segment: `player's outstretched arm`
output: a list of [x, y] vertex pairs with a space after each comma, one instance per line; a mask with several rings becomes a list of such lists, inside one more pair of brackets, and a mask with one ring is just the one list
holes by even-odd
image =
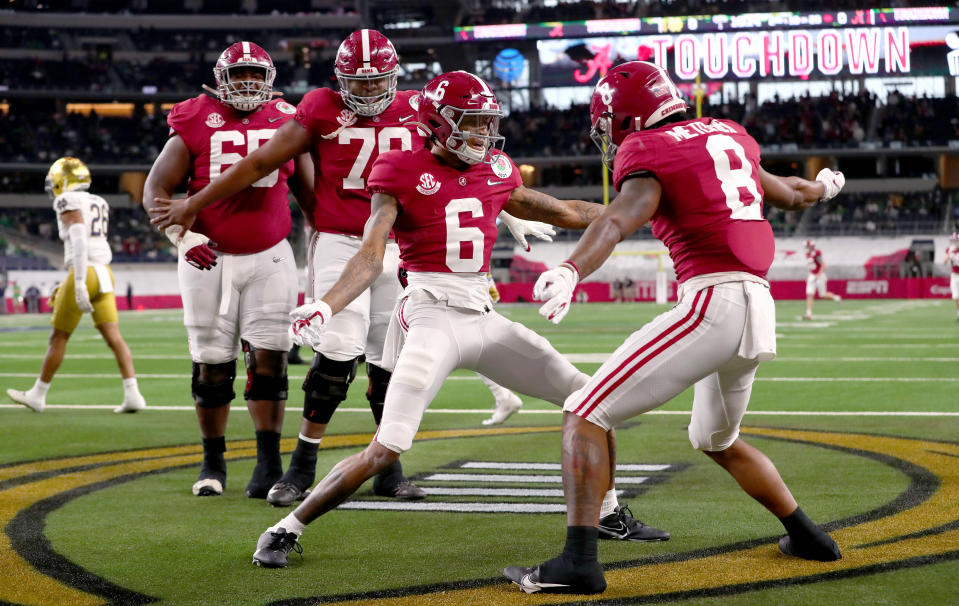
[[601, 266], [613, 251], [616, 245], [648, 222], [658, 209], [662, 190], [660, 183], [654, 178], [638, 177], [629, 179], [623, 182], [620, 192], [601, 215], [587, 228], [568, 260], [574, 264], [582, 278], [592, 273]]
[[517, 218], [547, 223], [560, 227], [574, 229], [584, 229], [604, 212], [605, 206], [580, 200], [560, 200], [547, 194], [520, 185], [512, 193], [508, 202], [503, 210]]
[[309, 150], [310, 138], [307, 129], [294, 120], [289, 120], [268, 140], [259, 148], [232, 166], [200, 191], [185, 200], [155, 199], [153, 208], [147, 209], [151, 216], [151, 222], [161, 229], [174, 225], [190, 225], [193, 219], [202, 209], [216, 201], [237, 193], [278, 168], [291, 159]]
[[821, 170], [814, 182], [798, 177], [783, 177], [771, 174], [760, 167], [759, 171], [760, 181], [764, 191], [764, 201], [784, 210], [802, 210], [811, 206], [820, 201], [826, 201], [836, 196], [844, 185], [845, 179], [842, 173], [826, 169]]

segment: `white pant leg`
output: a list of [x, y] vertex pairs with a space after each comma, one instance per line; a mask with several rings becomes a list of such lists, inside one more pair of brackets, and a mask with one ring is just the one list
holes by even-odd
[[959, 300], [959, 273], [952, 273], [950, 279], [950, 283], [951, 295], [953, 300]]
[[[184, 313], [184, 324], [187, 330], [189, 348], [192, 360], [197, 363], [218, 364], [236, 359], [239, 351], [237, 314], [239, 309], [238, 298], [233, 290], [232, 272], [236, 255], [218, 254], [218, 264], [209, 270], [197, 269], [184, 260], [181, 253], [177, 266], [178, 278]], [[224, 287], [224, 278], [231, 278], [225, 286], [229, 297], [229, 306], [224, 314], [219, 313]]]
[[715, 372], [737, 356], [746, 320], [746, 297], [742, 282], [731, 282], [710, 287], [694, 293], [687, 293], [678, 305], [657, 317], [627, 339], [590, 379], [588, 383], [567, 399], [564, 409], [607, 429], [627, 419], [660, 406], [703, 378]]
[[494, 311], [486, 315], [483, 320], [484, 343], [481, 355], [472, 368], [497, 384], [510, 390], [545, 400], [561, 406], [569, 395], [586, 383], [588, 376], [581, 372], [564, 357], [543, 337], [522, 324], [512, 321]]
[[[317, 345], [314, 349], [328, 358], [339, 361], [350, 360], [364, 354], [370, 323], [370, 290], [366, 290], [345, 308], [331, 318]], [[348, 261], [354, 256], [361, 246], [361, 240], [355, 237], [321, 232], [317, 234], [313, 250], [313, 257], [310, 261], [313, 267], [313, 298], [320, 298], [337, 282]]]
[[741, 422], [747, 408], [756, 371], [760, 361], [734, 358], [720, 369], [695, 384], [692, 415], [688, 429], [688, 436], [694, 448], [706, 451], [721, 451], [729, 448], [738, 437]]
[[807, 276], [806, 289], [806, 296], [817, 295], [821, 298], [826, 297], [827, 287], [827, 277], [825, 272], [821, 272], [817, 274], [810, 274]]
[[409, 328], [387, 390], [382, 418], [375, 440], [392, 451], [402, 453], [410, 448], [425, 411], [450, 373], [462, 364], [463, 354], [475, 356], [480, 339], [479, 312], [468, 313], [451, 308], [422, 291], [416, 291], [407, 298], [403, 316], [409, 321]]
[[383, 367], [384, 344], [392, 312], [403, 292], [403, 288], [399, 281], [397, 273], [399, 266], [399, 246], [394, 242], [389, 242], [386, 247], [383, 262], [383, 271], [370, 288], [369, 325], [365, 348], [366, 361], [371, 364]]
[[284, 239], [266, 251], [244, 256], [248, 266], [239, 289], [239, 315], [240, 337], [259, 349], [288, 352], [292, 344], [289, 334], [290, 319], [288, 314], [296, 305], [296, 295], [298, 291], [298, 279], [293, 251], [288, 241]]

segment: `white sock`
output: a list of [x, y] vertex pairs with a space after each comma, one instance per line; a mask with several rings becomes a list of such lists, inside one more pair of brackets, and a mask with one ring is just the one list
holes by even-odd
[[127, 378], [122, 381], [125, 397], [134, 396], [139, 394], [137, 379], [134, 377], [132, 378]]
[[601, 519], [615, 511], [619, 504], [615, 488], [614, 488], [606, 492], [601, 508], [600, 517]]
[[267, 529], [269, 532], [274, 532], [279, 528], [283, 528], [288, 532], [292, 532], [299, 537], [302, 533], [305, 527], [305, 524], [299, 521], [292, 512], [273, 526]]
[[35, 385], [31, 388], [30, 392], [34, 395], [38, 396], [44, 400], [49, 390], [51, 384], [49, 383], [43, 382], [38, 378], [35, 383]]
[[319, 445], [321, 442], [322, 438], [312, 438], [304, 435], [301, 432], [298, 436], [299, 439], [305, 441], [303, 442], [311, 443]]

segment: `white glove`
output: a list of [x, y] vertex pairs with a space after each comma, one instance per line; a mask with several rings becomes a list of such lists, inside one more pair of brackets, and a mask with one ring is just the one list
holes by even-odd
[[527, 252], [531, 249], [525, 237], [530, 236], [552, 243], [552, 237], [556, 233], [554, 227], [549, 224], [536, 221], [531, 221], [519, 219], [503, 211], [498, 216], [501, 221], [506, 225], [514, 238]]
[[539, 309], [539, 313], [553, 323], [558, 324], [568, 312], [571, 305], [572, 296], [579, 279], [578, 271], [570, 264], [565, 263], [541, 274], [534, 286], [533, 293], [533, 300], [546, 301]]
[[290, 327], [290, 335], [296, 345], [314, 347], [318, 342], [332, 316], [332, 312], [330, 306], [320, 298], [311, 303], [300, 306], [289, 313], [292, 323]]
[[845, 177], [841, 172], [835, 171], [828, 168], [824, 168], [816, 175], [816, 180], [824, 185], [825, 188], [823, 196], [820, 198], [820, 202], [825, 202], [835, 197], [841, 190], [845, 183]]
[[86, 284], [82, 281], [74, 281], [75, 291], [75, 300], [81, 312], [87, 313], [91, 313], [94, 311]]

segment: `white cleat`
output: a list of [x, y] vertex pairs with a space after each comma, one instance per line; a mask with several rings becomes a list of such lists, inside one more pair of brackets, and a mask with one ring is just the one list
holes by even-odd
[[136, 396], [124, 399], [124, 402], [113, 410], [114, 413], [134, 413], [146, 408], [146, 403], [142, 395], [138, 394]]
[[45, 399], [36, 397], [28, 391], [23, 391], [11, 389], [7, 389], [6, 392], [9, 397], [15, 402], [26, 406], [35, 412], [42, 412], [45, 407]]
[[218, 480], [214, 478], [202, 478], [197, 480], [192, 487], [192, 493], [196, 496], [218, 496], [223, 494], [223, 484]]
[[515, 413], [522, 407], [523, 403], [519, 396], [509, 391], [509, 396], [497, 401], [495, 407], [494, 411], [491, 417], [482, 421], [482, 425], [498, 425], [503, 423], [511, 416]]

